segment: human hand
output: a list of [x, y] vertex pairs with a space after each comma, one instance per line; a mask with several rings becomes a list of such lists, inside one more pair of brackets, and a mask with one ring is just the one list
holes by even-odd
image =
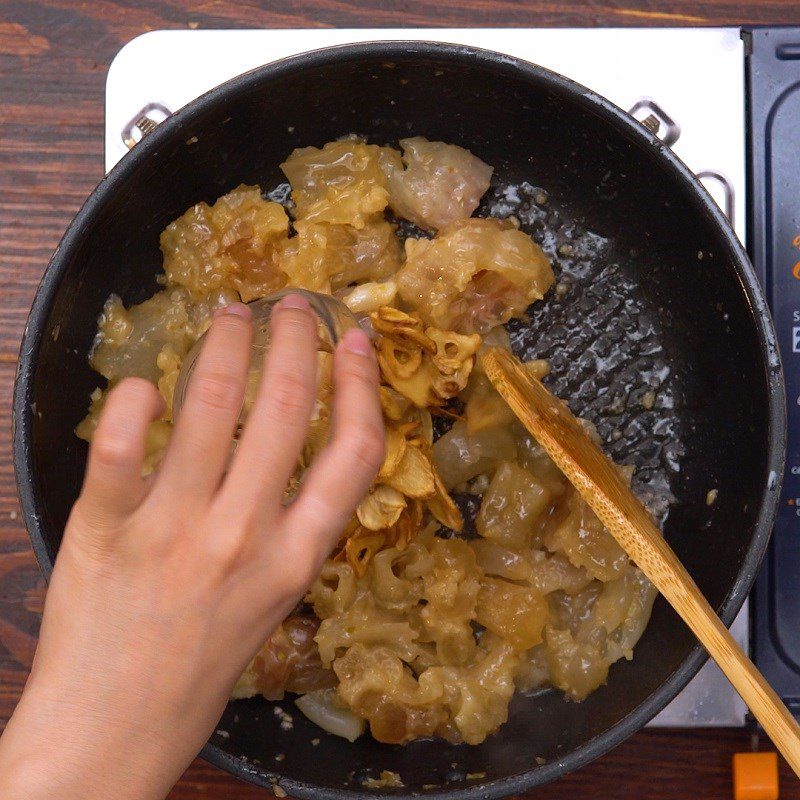
[[369, 340], [361, 330], [348, 331], [334, 355], [333, 439], [306, 474], [294, 503], [282, 505], [283, 492], [298, 460], [316, 395], [316, 320], [305, 299], [291, 294], [278, 305], [272, 318], [271, 341], [257, 397], [230, 466], [230, 447], [243, 399], [252, 333], [249, 309], [240, 303], [222, 310], [213, 321], [161, 468], [152, 480], [141, 479], [147, 427], [163, 411], [156, 387], [141, 379], [126, 379], [111, 392], [92, 443], [84, 487], [68, 521], [48, 592], [38, 649], [26, 691], [0, 742], [0, 795], [10, 798], [75, 800], [163, 798], [214, 729], [236, 679], [264, 641], [304, 594], [376, 473], [383, 458], [383, 429], [377, 390], [378, 370]]

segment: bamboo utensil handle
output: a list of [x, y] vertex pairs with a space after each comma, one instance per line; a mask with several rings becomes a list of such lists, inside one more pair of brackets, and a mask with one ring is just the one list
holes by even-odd
[[589, 437], [566, 406], [525, 370], [520, 361], [503, 348], [490, 348], [482, 359], [485, 372], [496, 389], [569, 480], [626, 552], [678, 613], [722, 670], [796, 774], [800, 775], [800, 727], [771, 687], [739, 647], [659, 531], [649, 513], [631, 491], [616, 466]]

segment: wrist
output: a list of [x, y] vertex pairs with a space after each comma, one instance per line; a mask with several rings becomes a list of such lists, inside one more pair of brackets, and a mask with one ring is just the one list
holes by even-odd
[[0, 797], [12, 800], [116, 800], [162, 800], [202, 745], [203, 736], [196, 746], [197, 737], [176, 719], [168, 702], [150, 702], [137, 709], [122, 692], [110, 701], [108, 691], [100, 691], [96, 697], [91, 697], [91, 690], [75, 694], [52, 683], [50, 676], [33, 675], [0, 741]]

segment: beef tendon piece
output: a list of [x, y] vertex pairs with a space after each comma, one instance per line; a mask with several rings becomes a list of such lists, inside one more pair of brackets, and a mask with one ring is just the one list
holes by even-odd
[[346, 139], [326, 144], [323, 148], [307, 147], [294, 150], [281, 167], [291, 185], [296, 219], [337, 224], [348, 224], [358, 229], [363, 228], [369, 220], [386, 208], [389, 196], [386, 175], [380, 163], [392, 157], [388, 149], [365, 143], [354, 136]]
[[279, 268], [287, 275], [288, 285], [328, 294], [348, 286], [365, 281], [381, 281], [393, 275], [400, 268], [402, 252], [400, 241], [395, 234], [396, 226], [382, 219], [374, 219], [359, 229], [347, 224], [328, 224], [301, 220], [294, 223], [297, 235], [283, 243], [277, 257]]
[[211, 206], [204, 202], [198, 203], [169, 225], [162, 233], [160, 240], [167, 286], [184, 286], [194, 299], [201, 299], [216, 290], [236, 290], [244, 303], [265, 296], [285, 287], [286, 277], [276, 264], [277, 253], [288, 237], [289, 220], [282, 206], [263, 197], [258, 186], [241, 185], [220, 198]]
[[530, 303], [543, 297], [555, 281], [551, 265], [539, 246], [527, 234], [517, 229], [509, 220], [489, 219], [462, 220], [444, 227], [434, 239], [406, 239], [406, 263], [397, 275], [400, 297], [430, 325], [462, 333], [484, 333], [514, 317], [521, 316]]
[[298, 614], [288, 617], [274, 632], [251, 661], [233, 689], [232, 696], [235, 699], [252, 697], [259, 694], [270, 700], [282, 700], [285, 692], [304, 693], [330, 688], [336, 685], [336, 678], [332, 671], [323, 667], [315, 639], [320, 623], [318, 619], [310, 615]]
[[427, 230], [438, 230], [455, 221], [469, 218], [477, 208], [482, 197], [489, 188], [493, 168], [462, 147], [437, 141], [431, 142], [421, 136], [399, 140], [403, 150], [402, 165], [397, 158], [388, 158], [384, 161], [388, 179], [389, 204], [396, 216], [406, 219]]

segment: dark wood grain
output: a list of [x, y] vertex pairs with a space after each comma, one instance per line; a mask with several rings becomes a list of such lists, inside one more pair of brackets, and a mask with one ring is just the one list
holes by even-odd
[[[794, 0], [763, 0], [737, 3], [724, 0], [567, 0], [546, 2], [518, 0], [442, 0], [425, 2], [366, 0], [287, 0], [271, 3], [185, 0], [128, 2], [60, 0], [0, 0], [0, 728], [6, 723], [21, 692], [34, 651], [45, 590], [19, 515], [11, 460], [10, 407], [18, 344], [32, 297], [48, 259], [70, 219], [102, 175], [104, 82], [108, 64], [122, 45], [140, 33], [157, 28], [436, 26], [586, 26], [800, 24], [800, 5]], [[607, 800], [638, 798], [728, 798], [732, 794], [730, 764], [732, 753], [749, 747], [749, 737], [744, 731], [642, 732], [593, 765], [531, 795], [537, 798], [598, 797]], [[265, 794], [197, 760], [171, 794], [170, 799], [248, 800]], [[800, 798], [800, 783], [782, 767], [782, 798]]]

